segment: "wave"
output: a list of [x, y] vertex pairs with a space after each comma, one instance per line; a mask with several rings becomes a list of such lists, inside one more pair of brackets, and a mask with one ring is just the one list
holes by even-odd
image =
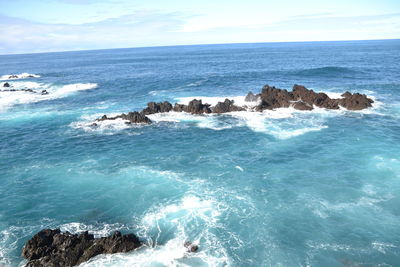
[[67, 231], [74, 234], [80, 233], [86, 231], [87, 231], [91, 234], [93, 234], [96, 238], [110, 236], [113, 232], [117, 231], [128, 230], [128, 227], [122, 224], [115, 223], [113, 224], [88, 225], [87, 225], [83, 223], [75, 222], [73, 222], [71, 223], [64, 224], [59, 226], [60, 230], [64, 232]]
[[[140, 249], [130, 253], [109, 255], [101, 255], [81, 265], [81, 267], [100, 266], [200, 266], [228, 266], [230, 261], [226, 251], [218, 241], [216, 236], [212, 232], [213, 229], [217, 228], [220, 214], [219, 207], [219, 203], [211, 199], [205, 199], [192, 195], [186, 195], [179, 201], [175, 203], [168, 203], [152, 209], [145, 214], [141, 222], [141, 231], [138, 232], [139, 236], [147, 238], [145, 246]], [[187, 240], [199, 246], [199, 251], [195, 253], [190, 253], [184, 245]]]
[[181, 92], [185, 90], [187, 88], [193, 87], [197, 87], [203, 85], [206, 81], [207, 83], [208, 79], [204, 79], [196, 81], [187, 84], [186, 85], [182, 85], [174, 88], [158, 90], [154, 90], [147, 93], [150, 95], [155, 96], [168, 96], [172, 93], [170, 92]]
[[363, 73], [360, 71], [354, 70], [350, 68], [333, 66], [329, 66], [325, 67], [313, 68], [308, 69], [304, 69], [292, 72], [295, 75], [311, 77], [317, 76], [320, 77], [335, 77], [340, 76], [338, 77], [351, 76], [359, 73]]
[[[303, 111], [292, 108], [280, 108], [272, 110], [265, 110], [262, 112], [253, 112], [253, 107], [259, 103], [255, 102], [246, 102], [244, 96], [226, 96], [220, 97], [193, 96], [189, 97], [182, 97], [176, 98], [177, 102], [186, 105], [193, 99], [198, 99], [213, 106], [227, 98], [234, 100], [235, 104], [247, 107], [247, 111], [232, 112], [221, 114], [206, 114], [196, 115], [184, 112], [170, 112], [147, 115], [152, 121], [157, 123], [164, 122], [172, 124], [176, 127], [180, 127], [185, 128], [194, 126], [200, 128], [212, 129], [217, 131], [241, 127], [246, 127], [255, 132], [268, 134], [278, 139], [286, 139], [303, 135], [307, 133], [320, 131], [328, 128], [327, 121], [328, 118], [342, 115], [353, 115], [361, 116], [368, 114], [383, 115], [378, 111], [382, 103], [376, 100], [374, 96], [370, 97], [375, 101], [374, 107], [359, 111], [350, 111], [343, 108], [336, 110], [330, 110], [316, 107], [311, 111]], [[122, 119], [118, 120], [105, 121], [97, 123], [99, 127], [92, 127], [94, 120], [104, 114], [98, 114], [91, 119], [71, 124], [72, 128], [81, 128], [88, 132], [98, 132], [108, 134], [136, 126], [127, 124]], [[342, 94], [335, 92], [325, 92], [331, 97], [336, 98], [340, 98]]]
[[37, 78], [41, 77], [40, 75], [27, 73], [23, 73], [19, 74], [15, 74], [5, 75], [0, 76], [0, 80], [15, 80], [20, 79], [33, 78]]
[[[65, 85], [61, 86], [57, 85], [41, 83], [33, 82], [13, 82], [11, 89], [15, 89], [17, 91], [0, 91], [0, 112], [5, 111], [15, 105], [22, 104], [26, 104], [65, 97], [73, 93], [78, 91], [94, 89], [98, 86], [96, 83], [81, 83]], [[44, 94], [40, 93], [44, 90], [46, 90], [48, 94]]]
[[[128, 124], [129, 120], [124, 120], [120, 118], [113, 120], [96, 121], [96, 119], [104, 115], [104, 113], [96, 113], [98, 114], [85, 115], [81, 116], [81, 120], [76, 122], [72, 122], [69, 126], [75, 129], [80, 129], [88, 133], [95, 133], [111, 135], [118, 133], [121, 131], [127, 129], [140, 128], [144, 126], [141, 124]], [[110, 113], [106, 115], [109, 117], [114, 117], [119, 115], [122, 113]], [[137, 132], [135, 133], [131, 131], [129, 134], [132, 135], [141, 135]]]

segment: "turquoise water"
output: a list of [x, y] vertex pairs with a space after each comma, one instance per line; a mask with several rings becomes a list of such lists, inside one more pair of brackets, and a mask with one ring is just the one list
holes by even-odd
[[[41, 228], [56, 227], [73, 232], [88, 230], [99, 236], [118, 230], [137, 233], [146, 244], [142, 249], [126, 254], [100, 256], [82, 265], [87, 266], [375, 266], [399, 266], [400, 259], [400, 40], [379, 41], [214, 45], [149, 48], [0, 56], [0, 75], [30, 73], [41, 77], [7, 81], [17, 88], [46, 89], [51, 94], [43, 96], [26, 92], [0, 92], [0, 265], [15, 266], [24, 264], [20, 255], [23, 244]], [[143, 109], [148, 101], [184, 102], [195, 97], [202, 97], [209, 102], [230, 96], [238, 100], [250, 90], [258, 92], [265, 83], [289, 89], [296, 83], [320, 91], [336, 94], [347, 91], [367, 93], [376, 100], [373, 108], [359, 112], [316, 110], [309, 112], [286, 109], [260, 113], [241, 112], [224, 115], [198, 116], [180, 113], [152, 115], [154, 125], [129, 127], [119, 122], [103, 124], [97, 130], [87, 126], [96, 118], [104, 114], [112, 114]], [[188, 254], [182, 244], [187, 240], [198, 243], [200, 247], [199, 253]]]

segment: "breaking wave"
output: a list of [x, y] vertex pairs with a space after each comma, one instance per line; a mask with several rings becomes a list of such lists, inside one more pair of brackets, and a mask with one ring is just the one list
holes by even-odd
[[41, 77], [40, 75], [27, 73], [23, 73], [19, 74], [15, 74], [5, 75], [0, 76], [0, 80], [15, 80], [20, 79], [33, 78], [37, 78]]
[[321, 77], [351, 77], [362, 72], [351, 69], [350, 68], [333, 66], [326, 66], [328, 67], [323, 67], [306, 69], [300, 70], [293, 72], [294, 75], [296, 75], [304, 77], [316, 77], [314, 76]]
[[[22, 104], [26, 104], [65, 97], [75, 92], [93, 89], [99, 86], [95, 83], [81, 83], [65, 85], [56, 85], [43, 83], [33, 82], [21, 82], [19, 81], [11, 83], [11, 87], [0, 90], [0, 111], [4, 111], [15, 105]], [[41, 94], [44, 89], [48, 94]], [[16, 91], [9, 91], [14, 90]]]

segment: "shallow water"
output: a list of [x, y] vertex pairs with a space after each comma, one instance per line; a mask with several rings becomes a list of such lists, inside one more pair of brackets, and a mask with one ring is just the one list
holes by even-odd
[[[400, 40], [383, 41], [217, 45], [149, 48], [0, 56], [0, 85], [7, 81], [18, 89], [48, 90], [49, 94], [43, 95], [26, 92], [0, 92], [0, 251], [0, 265], [15, 266], [24, 264], [20, 255], [23, 244], [35, 233], [45, 227], [55, 227], [74, 232], [88, 230], [101, 237], [115, 230], [137, 233], [146, 244], [142, 249], [126, 254], [98, 256], [82, 266], [353, 266], [359, 264], [396, 266], [400, 260], [400, 99]], [[128, 127], [121, 121], [105, 123], [95, 130], [88, 126], [96, 117], [143, 109], [148, 101], [184, 102], [195, 97], [204, 99], [210, 103], [229, 97], [240, 103], [249, 90], [257, 93], [265, 83], [289, 89], [296, 83], [321, 92], [336, 94], [347, 90], [365, 93], [375, 98], [374, 108], [358, 112], [317, 110], [310, 112], [282, 109], [261, 113], [237, 112], [221, 116], [215, 115], [196, 116], [183, 113], [151, 114], [154, 125]], [[188, 240], [200, 245], [199, 253], [188, 254], [182, 244]], [[8, 74], [30, 73], [41, 76], [7, 80]]]

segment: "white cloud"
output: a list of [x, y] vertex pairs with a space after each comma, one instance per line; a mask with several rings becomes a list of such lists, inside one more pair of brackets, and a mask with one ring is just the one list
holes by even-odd
[[240, 22], [232, 23], [228, 21], [212, 21], [203, 25], [199, 17], [189, 17], [177, 12], [163, 12], [147, 10], [139, 10], [134, 13], [116, 18], [110, 18], [102, 21], [77, 25], [36, 23], [21, 19], [0, 16], [0, 54], [93, 49], [166, 45], [219, 43], [254, 42], [295, 41], [337, 40], [378, 39], [394, 38], [400, 36], [400, 14], [389, 14], [376, 16], [336, 17], [332, 14], [317, 14], [292, 17], [283, 21], [256, 20], [244, 23]]

